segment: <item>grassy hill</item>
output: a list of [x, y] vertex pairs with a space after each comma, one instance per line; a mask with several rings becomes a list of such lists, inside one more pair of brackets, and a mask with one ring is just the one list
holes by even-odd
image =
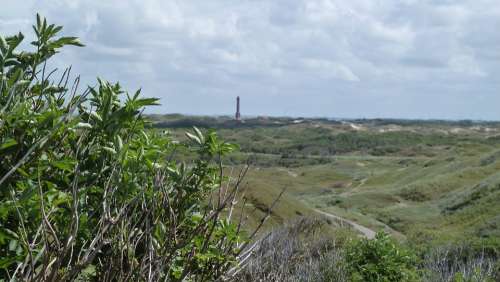
[[355, 221], [376, 230], [384, 229], [416, 243], [426, 243], [468, 239], [478, 242], [495, 245], [499, 244], [500, 225], [500, 124], [495, 122], [452, 121], [364, 120], [294, 119], [290, 118], [253, 118], [237, 124], [228, 117], [186, 117], [178, 116], [152, 116], [156, 128], [167, 129], [180, 138], [191, 125], [215, 129], [224, 139], [241, 145], [240, 152], [233, 155], [227, 160], [229, 164], [238, 165], [250, 160], [253, 164], [246, 178], [248, 206], [256, 215], [262, 214], [281, 189], [286, 188], [286, 193], [273, 212], [270, 224], [280, 223], [287, 219], [306, 214], [313, 214], [312, 209], [317, 208]]

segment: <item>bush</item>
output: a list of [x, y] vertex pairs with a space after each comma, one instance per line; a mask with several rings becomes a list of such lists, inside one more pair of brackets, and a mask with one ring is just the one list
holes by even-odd
[[432, 282], [436, 281], [463, 282], [489, 282], [498, 281], [498, 260], [495, 255], [489, 254], [483, 250], [477, 250], [467, 244], [449, 245], [433, 247], [426, 251], [423, 256], [422, 267], [422, 280]]
[[[67, 45], [84, 46], [74, 37], [57, 37], [63, 27], [47, 24], [46, 20], [37, 15], [36, 38], [32, 43], [36, 51], [17, 51], [18, 47], [25, 37], [20, 33], [6, 38], [0, 37], [0, 280], [36, 281], [93, 280], [103, 281], [214, 280], [223, 276], [234, 266], [247, 243], [237, 222], [231, 222], [232, 210], [240, 179], [229, 183], [222, 173], [221, 157], [236, 147], [219, 140], [213, 131], [205, 135], [197, 130], [187, 136], [191, 141], [187, 146], [173, 141], [168, 135], [163, 136], [144, 129], [147, 122], [141, 114], [145, 106], [157, 105], [157, 98], [141, 98], [140, 91], [130, 94], [121, 89], [121, 85], [99, 80], [97, 87], [80, 92], [78, 88], [79, 78], [70, 83], [70, 67], [61, 73], [47, 70], [47, 61]], [[174, 154], [181, 145], [196, 155], [195, 161], [187, 164], [176, 162]]]
[[338, 282], [347, 281], [348, 274], [345, 267], [344, 253], [337, 241], [324, 235], [325, 231], [332, 232], [321, 219], [302, 217], [294, 221], [289, 222], [283, 226], [269, 233], [256, 243], [253, 255], [249, 257], [246, 267], [237, 275], [235, 280], [243, 282], [258, 281], [327, 281]]
[[388, 234], [382, 232], [377, 234], [373, 240], [365, 239], [353, 242], [347, 249], [346, 255], [346, 259], [351, 276], [351, 281], [367, 281], [371, 282], [386, 281], [418, 281], [418, 277], [416, 267], [416, 256], [409, 251], [401, 247], [390, 238]]

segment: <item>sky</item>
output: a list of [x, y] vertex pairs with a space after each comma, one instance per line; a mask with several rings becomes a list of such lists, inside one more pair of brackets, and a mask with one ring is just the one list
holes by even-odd
[[132, 92], [141, 87], [144, 96], [159, 97], [162, 105], [149, 109], [149, 113], [175, 113], [213, 115], [234, 115], [236, 96], [241, 96], [241, 115], [287, 116], [357, 118], [399, 118], [500, 120], [500, 0], [289, 0], [219, 0], [201, 1], [179, 0], [0, 0], [0, 34], [6, 35], [21, 31], [31, 40], [34, 35], [31, 27], [38, 11], [51, 22], [64, 26], [63, 34], [80, 37], [86, 48], [68, 47], [52, 62], [57, 67], [72, 65], [74, 73], [80, 74], [85, 84], [94, 85], [97, 77], [112, 81], [118, 81]]

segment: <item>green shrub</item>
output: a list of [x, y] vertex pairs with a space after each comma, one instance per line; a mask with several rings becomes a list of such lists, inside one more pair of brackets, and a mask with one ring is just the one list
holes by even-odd
[[[224, 275], [236, 262], [241, 251], [246, 245], [239, 223], [232, 223], [229, 216], [222, 215], [227, 209], [231, 210], [240, 180], [228, 184], [222, 173], [221, 157], [235, 149], [233, 145], [220, 141], [213, 131], [205, 135], [197, 130], [188, 136], [191, 141], [189, 145], [182, 145], [165, 136], [149, 132], [145, 128], [147, 122], [142, 115], [144, 107], [157, 104], [157, 99], [140, 97], [140, 90], [130, 95], [119, 86], [99, 79], [97, 87], [79, 91], [79, 77], [70, 83], [70, 69], [60, 72], [47, 70], [47, 61], [67, 45], [84, 46], [74, 37], [57, 37], [63, 27], [49, 24], [37, 15], [37, 23], [34, 27], [36, 38], [31, 44], [35, 47], [35, 51], [19, 51], [17, 48], [25, 37], [20, 33], [0, 40], [0, 280], [37, 281], [89, 280], [108, 281], [146, 281], [213, 280]], [[182, 146], [197, 156], [190, 164], [175, 162], [175, 151]]]
[[382, 232], [377, 234], [373, 240], [365, 239], [353, 242], [347, 249], [346, 255], [346, 259], [351, 276], [351, 281], [367, 281], [371, 282], [394, 281], [418, 281], [418, 277], [416, 269], [416, 256], [409, 251], [401, 247], [386, 234]]

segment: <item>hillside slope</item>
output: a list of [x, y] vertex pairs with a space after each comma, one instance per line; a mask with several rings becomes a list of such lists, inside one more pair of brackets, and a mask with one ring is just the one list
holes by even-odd
[[[263, 214], [281, 189], [286, 188], [286, 193], [273, 212], [269, 225], [278, 224], [289, 218], [310, 214], [316, 209], [349, 219], [376, 230], [384, 230], [416, 242], [437, 242], [468, 239], [497, 244], [500, 233], [500, 140], [500, 124], [493, 122], [467, 122], [376, 120], [339, 121], [277, 118], [254, 119], [244, 124], [236, 124], [228, 119], [213, 119], [197, 124], [207, 128], [214, 128], [224, 138], [241, 146], [240, 152], [231, 156], [227, 161], [229, 165], [238, 165], [249, 160], [252, 166], [246, 178], [248, 210], [253, 212], [249, 220], [258, 223], [257, 216]], [[196, 124], [196, 117], [185, 120], [176, 115], [175, 124], [187, 126], [190, 122]], [[176, 126], [168, 129], [175, 135], [180, 137], [186, 128]], [[168, 121], [163, 120], [163, 125], [155, 124], [161, 129]]]

